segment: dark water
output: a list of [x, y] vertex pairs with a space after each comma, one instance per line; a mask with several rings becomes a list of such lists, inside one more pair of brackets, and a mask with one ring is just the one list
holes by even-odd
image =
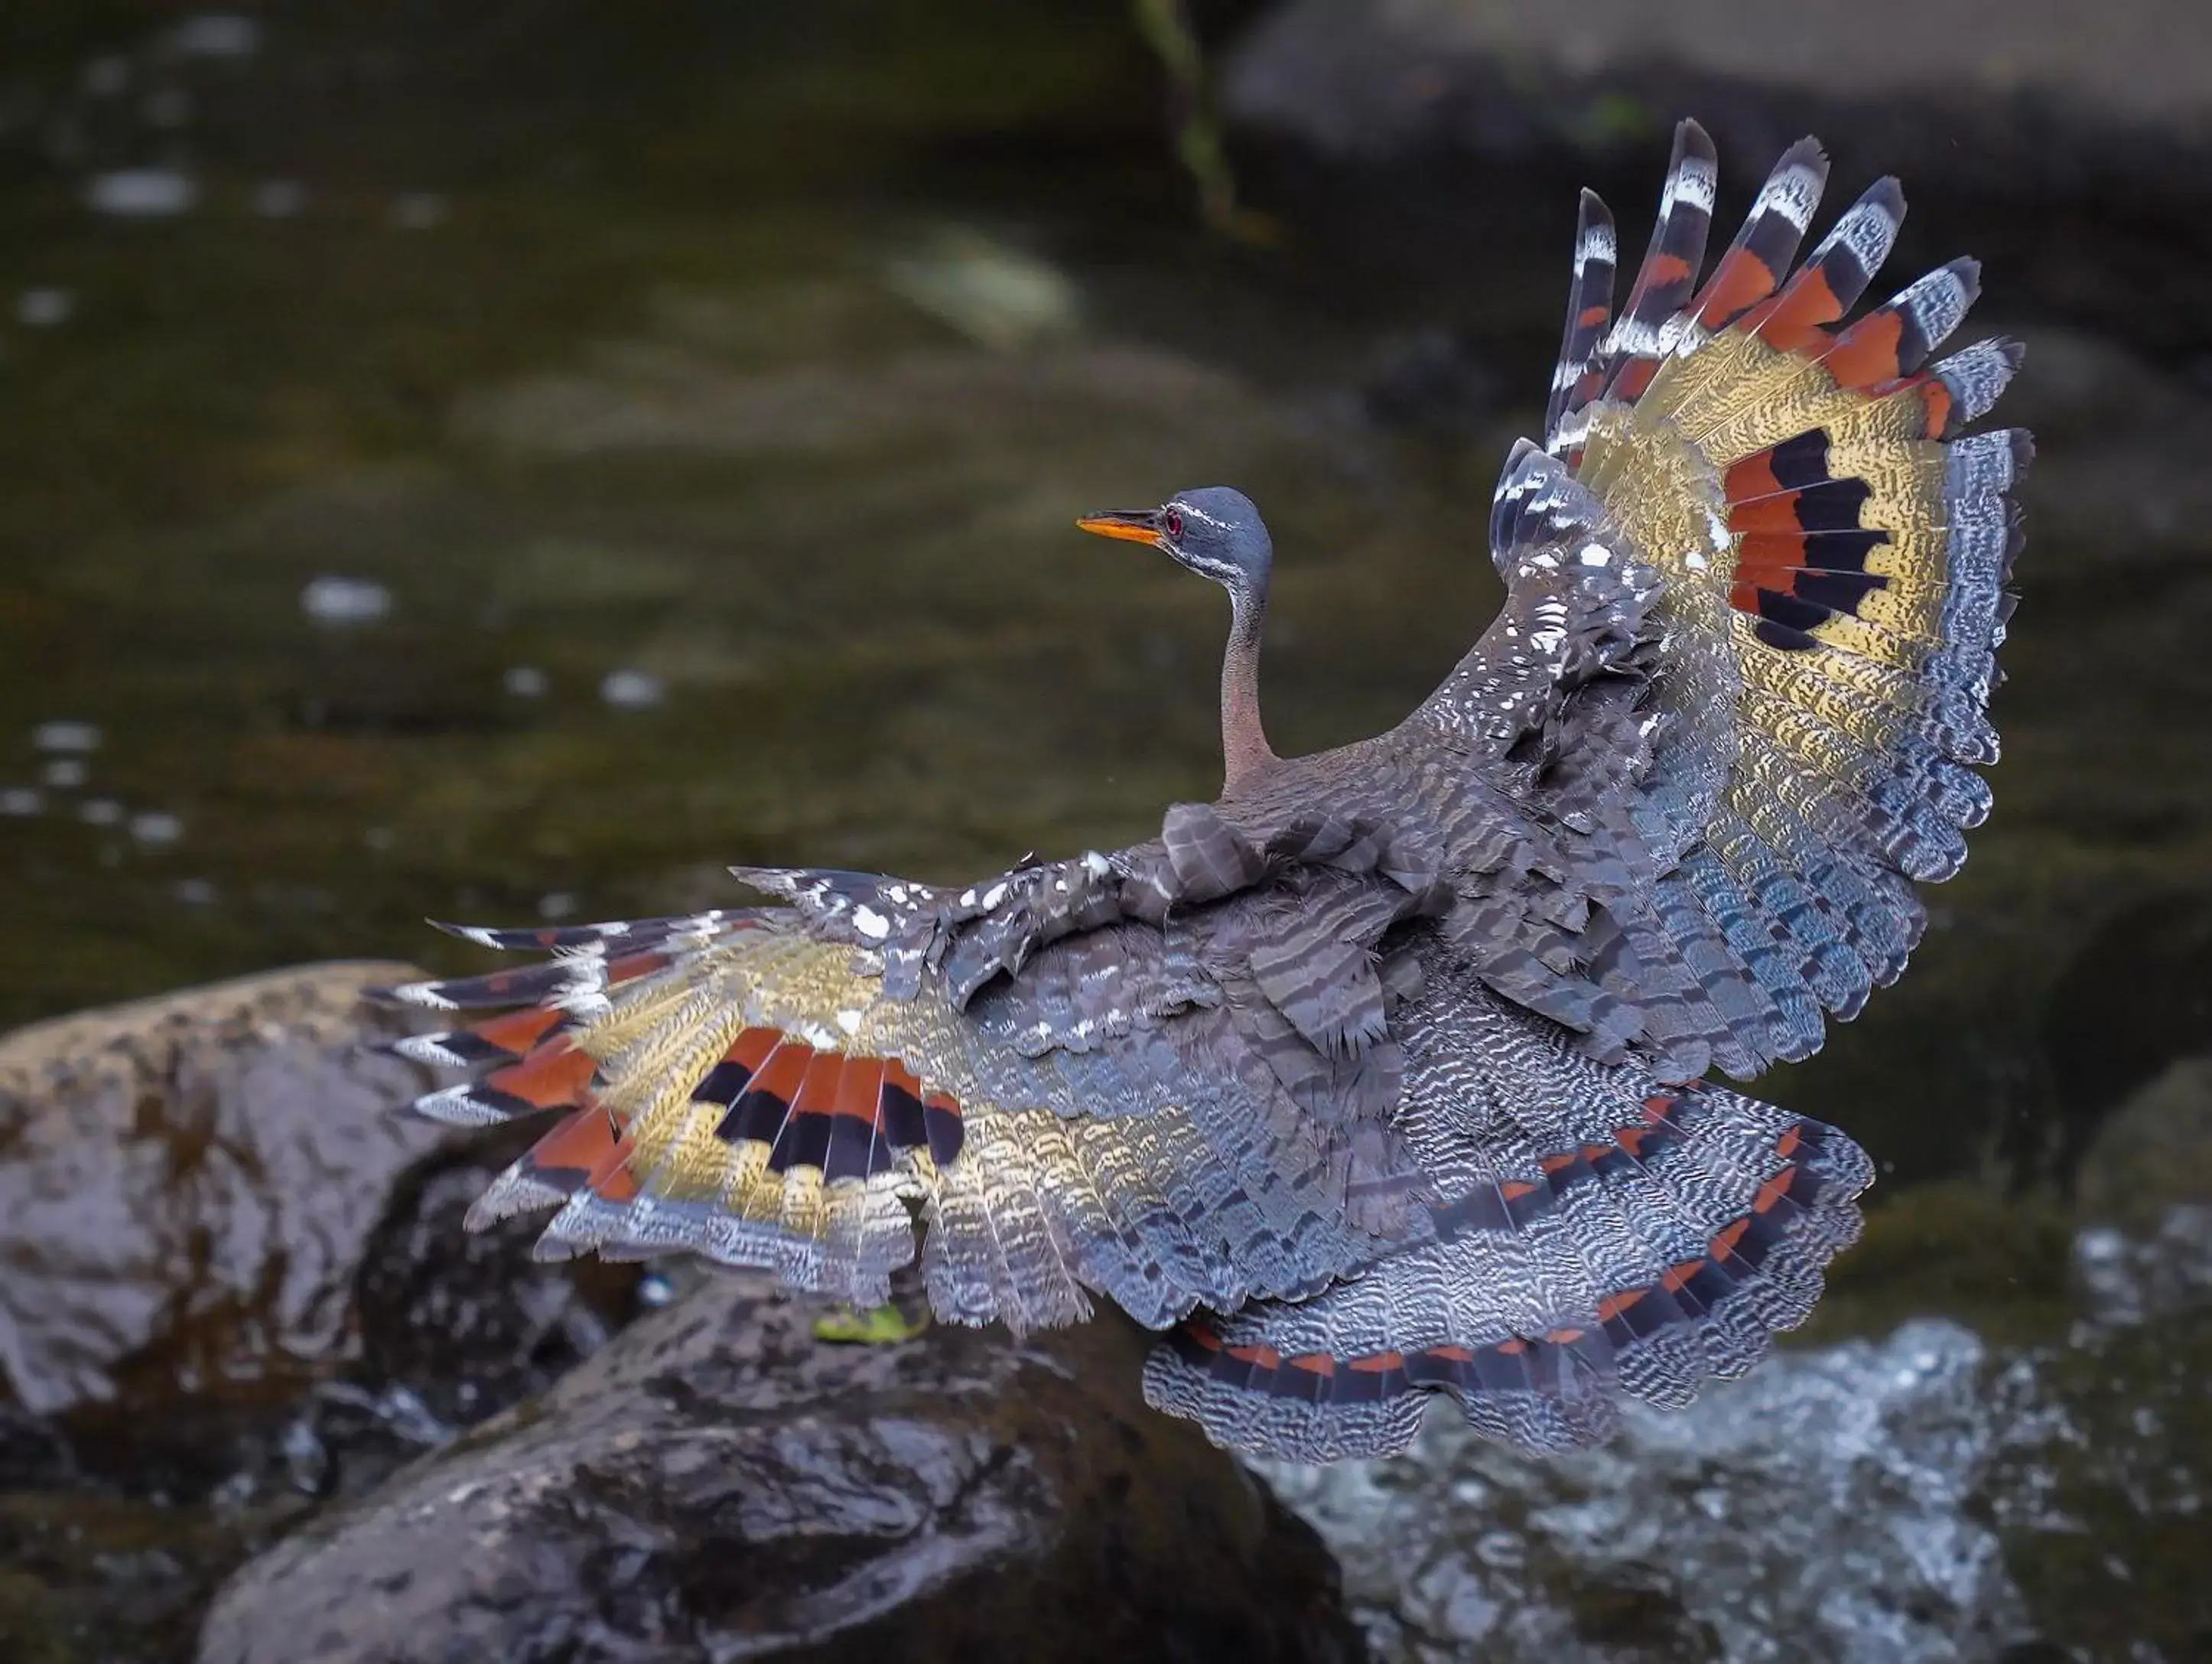
[[[1164, 131], [1158, 78], [1122, 8], [964, 3], [939, 9], [487, 5], [264, 9], [245, 32], [150, 5], [22, 9], [0, 38], [0, 1024], [286, 961], [349, 954], [469, 964], [422, 916], [508, 921], [653, 911], [731, 896], [725, 862], [802, 861], [957, 879], [1021, 855], [1143, 836], [1166, 801], [1212, 791], [1218, 597], [1183, 574], [1073, 533], [1073, 514], [1215, 480], [1240, 485], [1267, 511], [1282, 561], [1267, 659], [1274, 737], [1304, 750], [1375, 730], [1424, 694], [1486, 619], [1496, 590], [1482, 547], [1490, 481], [1510, 438], [1534, 424], [1555, 331], [1574, 186], [1592, 176], [1638, 222], [1663, 148], [1383, 181], [1334, 179], [1286, 155], [1244, 157], [1273, 241], [1240, 245], [1200, 229]], [[1942, 196], [1923, 192], [1905, 255], [1924, 263], [1966, 243], [1988, 263], [1987, 321], [2030, 340], [2016, 416], [2040, 432], [1993, 818], [1905, 983], [1770, 1094], [1846, 1125], [1883, 1162], [1889, 1221], [1841, 1271], [1820, 1337], [1881, 1336], [1931, 1314], [2030, 1343], [2057, 1337], [2083, 1301], [2081, 1230], [2118, 1221], [2148, 1240], [2204, 1191], [2212, 916], [2212, 336], [2141, 286], [2171, 228], [2110, 227], [2122, 293], [2096, 278], [2101, 208], [2024, 216]], [[2101, 1600], [2203, 1544], [2201, 1515], [2098, 1495], [2136, 1560], [2082, 1574]], [[2158, 1331], [2184, 1337], [2142, 1378], [2202, 1362], [2201, 1301]], [[2185, 1637], [2191, 1594], [2144, 1633]], [[2117, 1422], [2151, 1402], [2121, 1374]], [[1839, 157], [1838, 189], [1881, 160]]]

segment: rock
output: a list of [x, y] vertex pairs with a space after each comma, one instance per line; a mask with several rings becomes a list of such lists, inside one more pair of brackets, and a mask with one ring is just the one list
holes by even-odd
[[188, 1648], [207, 1601], [234, 1567], [327, 1499], [358, 1495], [426, 1448], [556, 1380], [631, 1315], [640, 1272], [633, 1266], [535, 1264], [527, 1251], [532, 1221], [471, 1238], [460, 1227], [467, 1204], [538, 1129], [457, 1139], [397, 1112], [428, 1072], [361, 1048], [407, 1021], [359, 1002], [364, 984], [420, 974], [406, 965], [338, 964], [282, 972], [26, 1028], [0, 1045], [0, 1660], [168, 1664]]
[[[2183, 18], [2156, 0], [2118, 0], [2092, 20], [2069, 6], [2024, 9], [2003, 0], [1977, 0], [1907, 14], [1884, 0], [1818, 0], [1783, 11], [1747, 14], [1728, 0], [1684, 0], [1663, 14], [1631, 0], [1590, 0], [1568, 15], [1534, 0], [1370, 0], [1348, 6], [1332, 0], [1280, 6], [1268, 27], [1283, 35], [1318, 28], [1320, 13], [1337, 10], [1342, 29], [1455, 52], [1508, 57], [1523, 68], [1590, 76], [1636, 66], [1670, 64], [1687, 71], [1772, 83], [1798, 94], [1880, 98], [1905, 93], [1928, 98], [2023, 96], [2105, 111], [2117, 119], [2191, 127], [2212, 117], [2212, 89], [2197, 68], [2212, 46], [2212, 24], [2197, 14]], [[1917, 24], [1906, 37], [1884, 14]]]
[[368, 1502], [318, 1521], [245, 1569], [220, 1595], [201, 1636], [202, 1664], [327, 1664], [384, 1659], [614, 1660], [1117, 1658], [1357, 1659], [1362, 1649], [1338, 1603], [1335, 1568], [1315, 1537], [1193, 1429], [1147, 1412], [1136, 1388], [1144, 1338], [1117, 1319], [1026, 1340], [941, 1326], [896, 1347], [833, 1346], [813, 1338], [817, 1307], [747, 1277], [720, 1276], [632, 1330], [540, 1398], [409, 1468]]
[[[270, 975], [22, 1030], [0, 1043], [0, 1246], [15, 1274], [0, 1286], [0, 1657], [168, 1659], [228, 1570], [287, 1530], [298, 1532], [241, 1574], [206, 1630], [209, 1657], [527, 1656], [565, 1635], [566, 1657], [722, 1656], [731, 1646], [834, 1654], [884, 1644], [1001, 1647], [1014, 1635], [1077, 1658], [1176, 1637], [1188, 1649], [1285, 1660], [1358, 1657], [1327, 1551], [1226, 1458], [1139, 1402], [1139, 1339], [1109, 1326], [1024, 1344], [958, 1330], [890, 1350], [816, 1344], [807, 1308], [741, 1280], [716, 1278], [625, 1344], [572, 1374], [634, 1311], [637, 1268], [532, 1261], [532, 1220], [473, 1239], [459, 1228], [466, 1204], [536, 1128], [454, 1141], [392, 1112], [426, 1080], [413, 1066], [360, 1049], [395, 1022], [357, 1002], [363, 984], [410, 974], [407, 966], [339, 965]], [[356, 1512], [331, 1511], [438, 1446]], [[526, 1408], [472, 1435], [462, 1429], [534, 1393]]]
[[104, 1404], [127, 1413], [146, 1407], [137, 1392], [247, 1399], [324, 1372], [348, 1337], [351, 1278], [397, 1175], [439, 1142], [439, 1130], [390, 1112], [427, 1078], [415, 1065], [360, 1051], [361, 1042], [400, 1028], [359, 1002], [364, 985], [418, 973], [400, 964], [341, 963], [278, 972], [25, 1027], [0, 1039], [0, 1400], [43, 1417]]
[[1563, 8], [1533, 0], [1288, 0], [1267, 15], [1231, 49], [1224, 74], [1225, 108], [1243, 125], [1291, 135], [1327, 153], [1370, 161], [1398, 160], [1449, 146], [1508, 152], [1562, 141], [1589, 145], [1662, 131], [1677, 113], [1698, 113], [1723, 146], [1768, 155], [1806, 131], [1819, 132], [1841, 156], [1877, 139], [1883, 165], [1923, 180], [1938, 176], [2016, 203], [2118, 181], [2175, 193], [2167, 211], [2204, 200], [2205, 185], [2191, 173], [2212, 150], [2212, 85], [2197, 69], [2212, 49], [2212, 14], [2144, 0], [2118, 0], [2094, 11], [1984, 0], [1932, 9], [1905, 0], [1824, 0], [1805, 6], [1747, 9], [1731, 0], [1683, 0], [1665, 9], [1614, 0]]
[[2087, 1113], [2110, 1111], [2178, 1060], [2212, 1051], [2212, 895], [2170, 891], [2126, 907], [2100, 923], [2059, 972], [2046, 1002], [2041, 1039], [2062, 1092]]
[[2081, 1188], [2084, 1206], [2100, 1214], [2140, 1223], [2145, 1206], [2165, 1206], [2179, 1200], [2212, 1201], [2212, 1173], [2206, 1171], [2207, 1153], [2212, 1151], [2212, 1056], [2200, 1056], [2179, 1061], [2116, 1112], [2086, 1167]]
[[636, 1314], [642, 1268], [592, 1258], [550, 1264], [536, 1260], [530, 1251], [544, 1217], [523, 1215], [474, 1234], [464, 1229], [464, 1215], [501, 1170], [544, 1130], [533, 1119], [491, 1136], [464, 1137], [411, 1167], [392, 1186], [384, 1216], [364, 1244], [353, 1291], [359, 1352], [341, 1379], [321, 1385], [302, 1418], [287, 1430], [283, 1459], [291, 1481], [325, 1497], [357, 1496], [422, 1450], [551, 1385]]
[[[2131, 1094], [2101, 1124], [2078, 1173], [2075, 1190], [2081, 1214], [2095, 1226], [2082, 1240], [2100, 1250], [2091, 1264], [2106, 1264], [2113, 1245], [2160, 1240], [2195, 1215], [2212, 1231], [2212, 1051], [2175, 1060]], [[2193, 1271], [2212, 1271], [2212, 1254], [2152, 1252], [2138, 1274], [2113, 1283], [2091, 1277], [2091, 1290], [2121, 1314], [2139, 1318], [2147, 1309], [2170, 1310], [2186, 1306], [2185, 1280]], [[2197, 1291], [2212, 1307], [2212, 1285]]]
[[180, 1664], [187, 1658], [199, 1615], [226, 1575], [306, 1505], [296, 1498], [268, 1506], [222, 1511], [155, 1508], [89, 1488], [64, 1492], [0, 1489], [0, 1657], [10, 1664]]

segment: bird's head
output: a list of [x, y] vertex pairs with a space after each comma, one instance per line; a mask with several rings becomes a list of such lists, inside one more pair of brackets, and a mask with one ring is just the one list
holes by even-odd
[[1163, 550], [1180, 564], [1225, 586], [1234, 597], [1263, 596], [1272, 561], [1272, 540], [1259, 513], [1250, 500], [1235, 489], [1216, 486], [1182, 491], [1156, 509], [1129, 511], [1104, 511], [1084, 516], [1076, 522], [1081, 529], [1104, 536], [1149, 544]]

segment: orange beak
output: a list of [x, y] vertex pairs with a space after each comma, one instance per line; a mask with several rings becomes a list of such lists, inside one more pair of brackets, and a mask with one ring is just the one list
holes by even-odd
[[1157, 547], [1164, 547], [1158, 509], [1137, 511], [1103, 511], [1083, 516], [1075, 522], [1079, 530], [1114, 539], [1143, 543]]

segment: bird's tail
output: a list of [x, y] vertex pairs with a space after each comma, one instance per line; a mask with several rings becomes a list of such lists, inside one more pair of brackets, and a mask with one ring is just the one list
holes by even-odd
[[1624, 1397], [1670, 1408], [1688, 1402], [1706, 1379], [1741, 1376], [1816, 1304], [1825, 1266], [1860, 1230], [1856, 1198], [1873, 1178], [1867, 1156], [1838, 1131], [1715, 1085], [1669, 1086], [1631, 1069], [1598, 1065], [1474, 990], [1453, 1003], [1454, 1021], [1409, 1033], [1409, 1132], [1444, 1193], [1428, 1238], [1304, 1302], [1263, 1300], [1228, 1314], [1198, 1314], [1155, 1345], [1145, 1384], [1155, 1406], [1198, 1420], [1219, 1443], [1290, 1460], [1317, 1461], [1395, 1452], [1412, 1441], [1430, 1397], [1449, 1393], [1485, 1435], [1529, 1450], [1562, 1451], [1609, 1437]]

